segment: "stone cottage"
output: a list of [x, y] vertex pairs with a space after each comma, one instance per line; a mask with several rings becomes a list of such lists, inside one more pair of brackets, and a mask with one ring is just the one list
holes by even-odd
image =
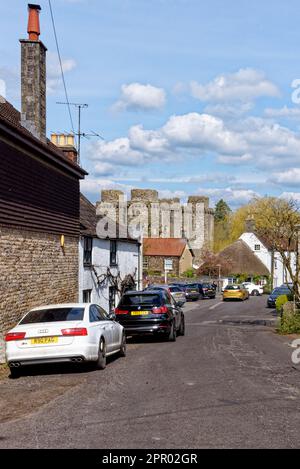
[[186, 239], [164, 238], [165, 239], [153, 238], [144, 238], [143, 247], [143, 270], [145, 275], [163, 275], [166, 270], [172, 275], [179, 276], [193, 267], [194, 254], [189, 245]]

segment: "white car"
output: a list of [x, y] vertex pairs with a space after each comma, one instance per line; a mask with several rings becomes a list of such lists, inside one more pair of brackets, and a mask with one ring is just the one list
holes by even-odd
[[248, 291], [250, 295], [254, 296], [258, 296], [263, 294], [263, 287], [259, 285], [254, 284], [250, 282], [244, 282], [243, 285]]
[[98, 369], [105, 369], [107, 357], [118, 352], [120, 356], [126, 356], [126, 336], [123, 327], [115, 321], [115, 315], [108, 315], [98, 304], [57, 304], [33, 309], [23, 317], [16, 327], [7, 333], [5, 337], [6, 351], [6, 359], [11, 371], [11, 376], [17, 376], [22, 366], [41, 364], [71, 362], [77, 363], [84, 362], [94, 362]]

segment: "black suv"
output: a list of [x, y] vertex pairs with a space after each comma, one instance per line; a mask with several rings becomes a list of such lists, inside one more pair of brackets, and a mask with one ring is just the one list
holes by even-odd
[[198, 289], [200, 293], [200, 298], [204, 299], [208, 298], [209, 299], [215, 299], [216, 297], [216, 291], [212, 284], [205, 282], [201, 283], [197, 283], [192, 285], [197, 288], [199, 288]]
[[185, 335], [185, 324], [183, 311], [168, 292], [163, 290], [156, 290], [154, 291], [149, 290], [145, 291], [129, 291], [124, 294], [121, 299], [118, 306], [115, 310], [116, 319], [125, 329], [126, 335], [135, 335], [148, 334], [159, 335], [170, 341], [175, 341], [178, 335]]

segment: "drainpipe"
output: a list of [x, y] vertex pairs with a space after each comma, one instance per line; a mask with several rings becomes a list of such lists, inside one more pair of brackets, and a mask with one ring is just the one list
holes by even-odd
[[272, 246], [271, 257], [271, 289], [273, 292], [274, 286], [274, 249]]

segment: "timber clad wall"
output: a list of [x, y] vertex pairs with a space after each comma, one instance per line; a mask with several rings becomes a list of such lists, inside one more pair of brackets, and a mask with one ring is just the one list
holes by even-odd
[[0, 227], [0, 269], [1, 273], [0, 282], [0, 331], [6, 331], [17, 323], [21, 317], [33, 307], [50, 304], [78, 301], [78, 239], [66, 237], [64, 251], [60, 247], [60, 236], [43, 233], [37, 233], [21, 230]]
[[28, 229], [79, 237], [79, 181], [75, 176], [67, 175], [56, 169], [16, 149], [0, 140], [0, 224]]

